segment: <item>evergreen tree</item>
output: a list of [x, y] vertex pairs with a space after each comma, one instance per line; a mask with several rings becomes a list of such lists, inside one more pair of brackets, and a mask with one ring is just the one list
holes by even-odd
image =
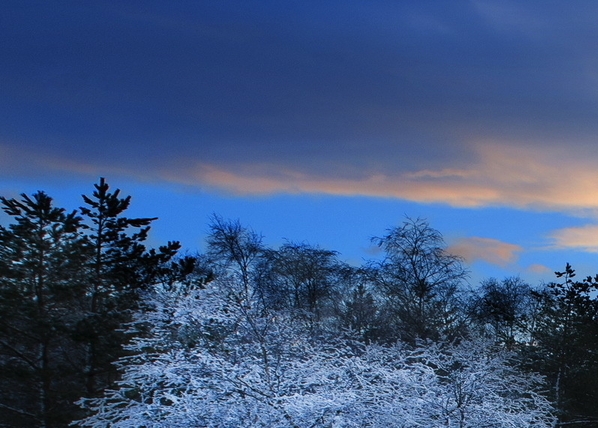
[[567, 263], [565, 270], [561, 272], [555, 272], [558, 278], [562, 278], [561, 282], [550, 283], [543, 292], [534, 293], [536, 300], [540, 301], [542, 310], [534, 335], [534, 345], [525, 349], [531, 369], [546, 375], [552, 386], [553, 397], [561, 422], [575, 423], [581, 426], [595, 426], [598, 422], [598, 412], [595, 404], [598, 399], [598, 277], [588, 277], [581, 281], [574, 280], [576, 271]]
[[197, 259], [190, 256], [174, 260], [179, 244], [174, 241], [156, 249], [146, 249], [144, 244], [153, 218], [128, 218], [124, 214], [130, 203], [131, 197], [120, 197], [118, 189], [112, 193], [104, 179], [100, 179], [92, 196], [84, 196], [85, 207], [81, 208], [82, 218], [74, 211], [68, 214], [64, 209], [54, 207], [52, 199], [42, 191], [30, 196], [23, 194], [19, 200], [0, 198], [1, 206], [13, 223], [0, 227], [0, 423], [16, 427], [66, 427], [71, 420], [84, 416], [74, 402], [82, 396], [96, 396], [118, 379], [117, 371], [112, 363], [124, 355], [123, 346], [127, 339], [123, 331], [133, 309], [137, 308], [140, 291], [159, 283], [171, 284], [183, 280], [194, 271]]
[[88, 243], [91, 256], [86, 266], [89, 277], [90, 288], [88, 292], [86, 315], [79, 327], [80, 339], [87, 343], [85, 372], [87, 395], [92, 397], [116, 379], [116, 372], [112, 362], [122, 355], [122, 344], [126, 340], [121, 328], [129, 320], [130, 312], [136, 305], [137, 291], [149, 286], [162, 277], [168, 269], [167, 264], [180, 248], [179, 242], [171, 242], [157, 250], [147, 250], [144, 243], [147, 238], [151, 222], [157, 218], [130, 218], [123, 215], [131, 203], [131, 196], [121, 197], [119, 188], [112, 192], [104, 178], [100, 178], [91, 197], [82, 195], [86, 206], [80, 207], [82, 215], [89, 221], [86, 225]]
[[[382, 327], [378, 312], [378, 306], [372, 294], [363, 282], [358, 282], [357, 284], [347, 289], [348, 293], [340, 295], [337, 304], [337, 311], [342, 327], [353, 331], [361, 338], [367, 342], [377, 339], [379, 335], [379, 331]], [[358, 277], [361, 276], [358, 272], [353, 274]]]
[[0, 351], [0, 420], [13, 426], [34, 426], [49, 427], [67, 423], [72, 416], [73, 409], [63, 403], [72, 403], [76, 397], [71, 394], [80, 390], [76, 367], [77, 354], [71, 352], [75, 347], [71, 335], [77, 321], [77, 304], [85, 295], [85, 279], [80, 269], [86, 254], [85, 240], [81, 233], [81, 218], [74, 212], [67, 214], [64, 209], [54, 207], [52, 199], [43, 192], [39, 192], [30, 197], [22, 193], [21, 200], [1, 198], [2, 208], [15, 221], [7, 227], [0, 226]]

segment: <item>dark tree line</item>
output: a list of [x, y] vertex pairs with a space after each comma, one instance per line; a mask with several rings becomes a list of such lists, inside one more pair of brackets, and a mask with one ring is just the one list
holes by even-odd
[[[52, 199], [42, 191], [16, 199], [0, 198], [2, 209], [10, 216], [10, 223], [0, 228], [0, 427], [61, 427], [86, 416], [86, 411], [75, 403], [82, 397], [99, 397], [120, 378], [115, 362], [128, 354], [124, 346], [130, 338], [126, 331], [134, 313], [144, 310], [139, 296], [154, 287], [199, 287], [217, 277], [221, 284], [241, 285], [230, 288], [230, 296], [242, 310], [259, 311], [259, 320], [272, 319], [283, 312], [294, 328], [321, 342], [348, 334], [365, 344], [391, 345], [399, 341], [412, 348], [426, 342], [457, 342], [481, 337], [517, 354], [519, 367], [545, 375], [560, 421], [589, 427], [598, 424], [598, 322], [597, 277], [577, 281], [570, 265], [557, 274], [557, 281], [535, 288], [519, 278], [489, 279], [471, 288], [467, 283], [467, 272], [461, 259], [448, 253], [441, 235], [422, 219], [406, 219], [403, 224], [372, 240], [385, 254], [381, 260], [354, 267], [341, 261], [336, 252], [303, 243], [288, 242], [276, 249], [267, 248], [258, 234], [237, 222], [213, 216], [206, 255], [178, 257], [179, 243], [171, 242], [154, 250], [144, 245], [154, 218], [130, 218], [125, 215], [132, 199], [112, 190], [102, 178], [89, 196], [83, 196], [83, 207], [71, 212], [54, 206]], [[209, 334], [214, 347], [226, 333], [215, 324]], [[265, 325], [254, 324], [252, 334], [266, 344]]]

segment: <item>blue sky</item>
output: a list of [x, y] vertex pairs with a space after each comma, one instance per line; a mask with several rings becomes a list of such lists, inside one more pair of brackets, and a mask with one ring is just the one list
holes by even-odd
[[6, 197], [43, 189], [66, 207], [77, 208], [81, 193], [89, 193], [100, 175], [133, 196], [132, 214], [161, 217], [154, 227], [152, 241], [180, 240], [191, 251], [202, 248], [210, 213], [237, 219], [264, 235], [265, 242], [276, 247], [286, 239], [306, 242], [339, 251], [342, 258], [356, 264], [373, 255], [368, 240], [401, 223], [406, 216], [423, 217], [443, 233], [451, 251], [466, 257], [474, 283], [484, 277], [518, 275], [532, 282], [553, 280], [553, 272], [569, 261], [581, 274], [595, 274], [598, 245], [598, 56], [598, 4], [591, 1], [303, 1], [140, 1], [50, 2], [6, 1], [0, 19], [0, 190]]

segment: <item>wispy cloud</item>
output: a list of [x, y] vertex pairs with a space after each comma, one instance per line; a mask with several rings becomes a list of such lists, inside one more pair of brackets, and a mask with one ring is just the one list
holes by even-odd
[[328, 175], [325, 170], [315, 174], [274, 164], [238, 164], [232, 169], [223, 165], [199, 164], [192, 168], [174, 168], [163, 172], [169, 179], [199, 186], [211, 186], [240, 194], [307, 193], [320, 193], [336, 195], [358, 195], [399, 198], [423, 203], [442, 203], [464, 207], [503, 206], [557, 210], [598, 209], [598, 171], [591, 166], [593, 157], [573, 156], [560, 147], [517, 146], [513, 144], [485, 143], [474, 146], [476, 159], [471, 166], [462, 169], [449, 167], [443, 169], [400, 172], [355, 173], [339, 174], [337, 170]]
[[165, 172], [170, 179], [192, 185], [216, 187], [239, 194], [306, 193], [320, 193], [333, 195], [391, 197], [423, 202], [443, 202], [457, 206], [477, 206], [492, 202], [497, 198], [492, 189], [488, 189], [471, 182], [453, 188], [445, 181], [429, 182], [402, 176], [379, 173], [367, 176], [338, 178], [334, 175], [326, 176], [325, 172], [317, 175], [304, 173], [296, 170], [284, 169], [277, 165], [267, 166], [260, 165], [254, 168], [250, 165], [232, 171], [227, 168], [213, 165], [199, 164], [191, 171], [180, 170]]
[[524, 2], [519, 2], [504, 0], [497, 1], [489, 0], [475, 0], [472, 3], [479, 14], [494, 28], [504, 34], [512, 35], [513, 33], [535, 38], [538, 37], [538, 33], [544, 34], [549, 32], [551, 26], [549, 21], [550, 15], [539, 13], [537, 9], [524, 4]]
[[554, 241], [554, 247], [560, 249], [575, 249], [590, 252], [598, 252], [598, 225], [585, 225], [587, 226], [566, 228], [558, 230], [552, 233], [551, 237]]
[[495, 239], [479, 237], [471, 237], [461, 239], [447, 249], [448, 252], [463, 257], [466, 261], [470, 263], [481, 260], [489, 263], [503, 267], [516, 261], [519, 252], [524, 249], [520, 246], [500, 241]]
[[242, 195], [288, 194], [313, 193], [348, 196], [368, 196], [400, 199], [423, 203], [442, 203], [458, 207], [475, 207], [504, 206], [559, 211], [598, 210], [598, 170], [593, 167], [595, 156], [590, 150], [583, 153], [571, 153], [557, 144], [542, 147], [531, 144], [517, 145], [512, 143], [487, 142], [470, 144], [473, 161], [468, 165], [458, 167], [459, 159], [446, 158], [444, 167], [437, 169], [408, 170], [408, 166], [399, 165], [394, 171], [387, 166], [347, 169], [338, 164], [322, 161], [322, 167], [316, 172], [302, 164], [290, 167], [283, 161], [260, 162], [250, 158], [232, 163], [194, 163], [194, 157], [178, 160], [172, 154], [146, 162], [129, 162], [130, 158], [112, 158], [110, 162], [60, 155], [48, 150], [36, 150], [0, 144], [1, 162], [4, 173], [45, 175], [58, 173], [94, 176], [105, 174], [115, 174], [146, 180], [164, 180], [202, 188], [211, 188]]

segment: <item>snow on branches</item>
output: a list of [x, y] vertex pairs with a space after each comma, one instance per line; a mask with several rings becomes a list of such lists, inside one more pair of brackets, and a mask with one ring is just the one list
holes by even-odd
[[397, 344], [393, 346], [366, 345], [351, 338], [314, 338], [301, 329], [287, 314], [267, 309], [246, 294], [237, 292], [235, 281], [223, 278], [210, 283], [205, 289], [189, 289], [182, 286], [154, 291], [145, 298], [146, 309], [138, 314], [130, 329], [137, 337], [127, 346], [131, 354], [117, 362], [123, 374], [117, 389], [107, 391], [103, 398], [83, 399], [79, 403], [91, 412], [89, 417], [74, 424], [84, 427], [147, 428], [208, 427], [267, 427], [272, 428], [349, 427], [548, 427], [553, 425], [552, 406], [540, 392], [542, 385], [540, 377], [519, 372], [510, 362], [510, 355], [483, 341], [464, 341], [457, 345], [438, 343], [422, 343], [415, 348]]

